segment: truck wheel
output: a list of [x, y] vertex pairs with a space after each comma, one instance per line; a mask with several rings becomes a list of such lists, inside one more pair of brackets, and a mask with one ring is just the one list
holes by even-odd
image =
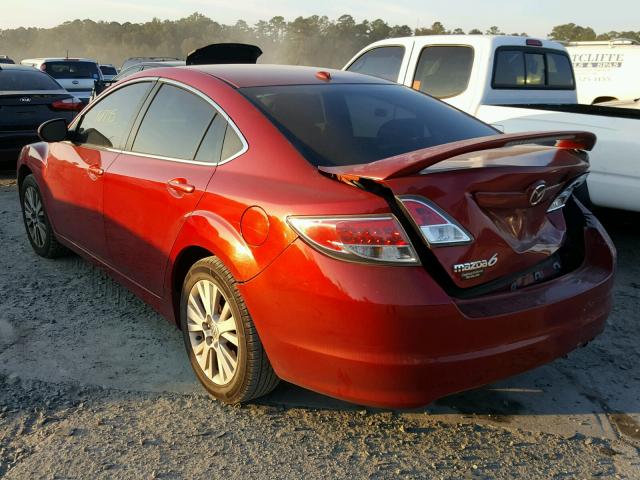
[[180, 309], [180, 322], [185, 346], [193, 369], [199, 381], [213, 397], [226, 403], [241, 403], [265, 395], [275, 388], [279, 381], [271, 366], [244, 301], [237, 288], [233, 276], [217, 257], [209, 257], [196, 262], [190, 269], [183, 284]]
[[24, 222], [28, 238], [34, 251], [39, 255], [45, 258], [57, 258], [68, 254], [69, 250], [58, 242], [55, 236], [45, 209], [40, 190], [33, 175], [28, 175], [24, 179], [21, 185], [20, 192], [20, 200]]

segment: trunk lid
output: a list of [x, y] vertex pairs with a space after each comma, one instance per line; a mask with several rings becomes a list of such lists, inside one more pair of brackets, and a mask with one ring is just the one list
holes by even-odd
[[[596, 136], [582, 132], [546, 133], [541, 134], [512, 134], [479, 138], [437, 146], [367, 164], [344, 167], [318, 167], [325, 173], [350, 183], [367, 180], [382, 184], [390, 190], [407, 218], [413, 223], [416, 231], [420, 231], [415, 218], [402, 201], [417, 199], [431, 206], [470, 235], [472, 241], [462, 244], [429, 246], [425, 236], [420, 236], [451, 281], [461, 289], [512, 277], [518, 283], [518, 274], [550, 260], [566, 240], [566, 226], [562, 210], [547, 212], [552, 202], [569, 184], [588, 170], [588, 162], [573, 150], [546, 146], [559, 144], [569, 148], [591, 149]], [[536, 281], [562, 267], [552, 260], [552, 272], [534, 272]]]
[[52, 110], [51, 105], [54, 101], [71, 97], [66, 91], [60, 90], [57, 91], [47, 90], [42, 91], [26, 91], [22, 92], [18, 91], [4, 92], [0, 92], [0, 128], [3, 130], [15, 131], [24, 130], [34, 130], [43, 122], [55, 116], [55, 112]]

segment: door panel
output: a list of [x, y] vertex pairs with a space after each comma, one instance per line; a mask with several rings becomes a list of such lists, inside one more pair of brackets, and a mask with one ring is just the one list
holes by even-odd
[[102, 213], [103, 189], [103, 179], [98, 169], [106, 169], [117, 157], [119, 153], [63, 142], [51, 144], [46, 173], [48, 190], [53, 200], [48, 207], [55, 228], [58, 233], [103, 261], [106, 256], [106, 245]]
[[112, 165], [104, 175], [105, 186], [104, 217], [110, 262], [119, 272], [157, 296], [161, 296], [165, 269], [172, 246], [186, 218], [195, 208], [215, 170], [215, 165], [201, 165], [157, 159], [124, 152]]

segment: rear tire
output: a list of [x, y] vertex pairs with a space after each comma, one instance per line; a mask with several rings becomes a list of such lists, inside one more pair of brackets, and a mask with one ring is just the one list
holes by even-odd
[[198, 379], [209, 393], [216, 399], [232, 404], [248, 401], [267, 394], [275, 388], [279, 381], [272, 368], [243, 299], [236, 286], [235, 279], [221, 261], [215, 257], [209, 257], [196, 262], [190, 269], [183, 284], [180, 309], [180, 323], [184, 341], [191, 365]]
[[20, 189], [20, 200], [22, 211], [23, 219], [28, 238], [34, 251], [42, 257], [51, 259], [60, 257], [68, 254], [69, 250], [57, 241], [46, 211], [40, 190], [34, 177], [31, 173], [23, 179]]

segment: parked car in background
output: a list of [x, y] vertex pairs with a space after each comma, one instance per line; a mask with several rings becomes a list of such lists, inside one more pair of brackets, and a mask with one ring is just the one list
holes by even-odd
[[30, 67], [3, 63], [0, 67], [0, 161], [4, 166], [15, 167], [20, 149], [25, 145], [38, 140], [37, 129], [41, 123], [54, 118], [62, 118], [70, 122], [82, 107], [82, 103], [60, 85], [51, 77], [45, 73]]
[[10, 58], [6, 55], [0, 55], [0, 64], [13, 64], [15, 63], [13, 59]]
[[100, 94], [111, 85], [120, 81], [140, 71], [163, 67], [172, 67], [183, 66], [186, 64], [184, 60], [176, 60], [172, 61], [143, 62], [134, 64], [122, 70], [110, 80], [107, 79], [96, 82], [94, 89], [92, 92], [91, 99], [92, 100]]
[[118, 73], [118, 71], [113, 65], [109, 64], [101, 64], [100, 63], [99, 68], [101, 72], [103, 81], [104, 80], [112, 80]]
[[80, 58], [37, 58], [35, 59], [26, 59], [21, 61], [21, 65], [29, 65], [45, 72], [54, 78], [69, 92], [78, 98], [84, 103], [88, 103], [96, 81], [102, 80], [102, 75], [96, 61], [90, 59]]
[[571, 58], [576, 78], [578, 102], [584, 104], [592, 104], [618, 100], [630, 100], [640, 97], [640, 44], [632, 40], [619, 39], [608, 41], [589, 41], [571, 42], [567, 44], [567, 50]]
[[55, 258], [69, 248], [99, 264], [181, 328], [187, 353], [198, 379], [215, 398], [235, 404], [269, 393], [280, 378], [325, 394], [367, 405], [408, 407], [426, 404], [438, 397], [491, 382], [550, 361], [590, 341], [603, 330], [611, 305], [615, 252], [601, 224], [571, 196], [588, 169], [587, 154], [596, 138], [584, 132], [551, 132], [504, 135], [480, 121], [440, 101], [388, 81], [342, 71], [271, 65], [211, 65], [156, 69], [134, 75], [104, 91], [70, 126], [55, 120], [40, 126], [41, 141], [23, 149], [17, 179], [28, 237], [36, 254]]
[[124, 61], [119, 71], [123, 71], [130, 67], [139, 63], [150, 62], [155, 62], [176, 61], [183, 60], [175, 57], [149, 56], [151, 57], [131, 57]]
[[506, 132], [573, 129], [590, 131], [597, 135], [598, 141], [590, 155], [591, 166], [586, 189], [582, 191], [583, 198], [588, 199], [598, 206], [640, 211], [640, 170], [638, 166], [640, 115], [638, 111], [577, 104], [576, 84], [569, 56], [564, 46], [555, 42], [515, 36], [450, 35], [446, 36], [423, 36], [387, 39], [365, 47], [345, 66], [346, 70], [368, 74], [398, 82], [440, 99]]
[[96, 82], [95, 88], [91, 95], [92, 100], [110, 85], [128, 77], [138, 72], [163, 67], [173, 67], [189, 65], [220, 64], [237, 64], [241, 63], [250, 64], [255, 64], [257, 60], [262, 54], [262, 50], [258, 47], [254, 45], [237, 43], [217, 43], [208, 45], [194, 50], [188, 54], [186, 60], [180, 60], [176, 59], [166, 60], [162, 57], [158, 57], [154, 60], [137, 61], [144, 57], [138, 57], [133, 59], [129, 59], [125, 64], [130, 63], [128, 67], [122, 69], [113, 79]]

